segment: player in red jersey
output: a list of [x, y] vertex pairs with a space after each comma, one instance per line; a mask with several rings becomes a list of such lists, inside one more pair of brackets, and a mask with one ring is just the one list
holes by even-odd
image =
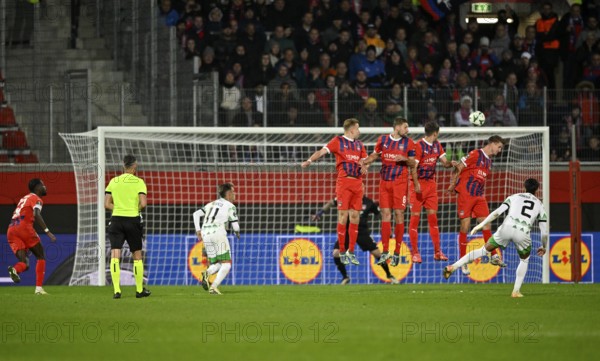
[[[362, 163], [367, 156], [366, 150], [362, 142], [358, 140], [360, 133], [358, 119], [351, 118], [344, 121], [344, 136], [336, 136], [325, 146], [311, 155], [308, 160], [302, 163], [302, 167], [306, 168], [313, 162], [325, 155], [331, 153], [335, 154], [337, 174], [336, 191], [338, 214], [337, 232], [339, 245], [340, 259], [343, 264], [353, 263], [358, 266], [359, 262], [354, 254], [354, 250], [358, 235], [358, 227], [362, 205], [363, 194], [362, 175], [365, 172], [361, 166]], [[347, 252], [345, 249], [346, 227], [349, 218], [350, 223], [348, 227], [349, 237], [349, 244]]]
[[383, 246], [383, 252], [378, 263], [383, 263], [390, 259], [389, 246], [389, 241], [391, 234], [391, 227], [392, 209], [394, 210], [395, 226], [394, 231], [396, 243], [391, 262], [391, 266], [397, 266], [400, 260], [399, 254], [404, 232], [404, 214], [407, 204], [409, 175], [412, 175], [415, 191], [419, 193], [420, 188], [416, 173], [409, 170], [414, 166], [415, 146], [414, 141], [406, 136], [409, 132], [408, 121], [403, 118], [396, 118], [393, 125], [393, 133], [379, 137], [375, 150], [363, 163], [368, 165], [381, 156], [382, 166], [380, 173], [380, 207], [382, 220], [381, 231], [381, 239]]
[[30, 181], [28, 186], [31, 193], [21, 198], [14, 212], [8, 230], [7, 235], [8, 243], [19, 261], [13, 266], [9, 266], [8, 271], [11, 278], [15, 283], [20, 283], [20, 278], [19, 273], [26, 271], [29, 267], [28, 251], [31, 250], [37, 260], [36, 271], [36, 287], [35, 294], [47, 294], [42, 287], [45, 271], [45, 261], [44, 250], [39, 237], [33, 226], [34, 220], [39, 225], [53, 242], [57, 239], [49, 230], [41, 215], [41, 212], [43, 203], [41, 198], [47, 194], [46, 187], [40, 179], [36, 178]]
[[[459, 162], [455, 165], [455, 170], [452, 174], [450, 183], [449, 192], [456, 191], [458, 194], [458, 214], [460, 221], [459, 246], [459, 253], [461, 258], [466, 254], [467, 238], [471, 223], [471, 217], [475, 217], [480, 224], [489, 214], [488, 204], [484, 194], [484, 188], [487, 178], [491, 171], [492, 161], [490, 157], [498, 155], [502, 150], [506, 142], [502, 137], [495, 135], [489, 138], [487, 144], [482, 148], [473, 150]], [[490, 263], [502, 267], [506, 266], [502, 261], [496, 250], [493, 251]], [[487, 224], [482, 231], [486, 243], [491, 236], [491, 225]], [[468, 275], [470, 272], [467, 264], [462, 267], [463, 274]]]
[[415, 159], [417, 166], [413, 169], [417, 174], [421, 190], [421, 194], [416, 192], [412, 183], [410, 186], [410, 206], [411, 214], [409, 226], [409, 234], [410, 238], [413, 263], [421, 263], [422, 259], [418, 249], [418, 230], [421, 210], [424, 206], [426, 210], [429, 227], [429, 231], [434, 248], [434, 260], [439, 261], [447, 261], [448, 259], [441, 250], [437, 216], [438, 202], [437, 184], [435, 178], [435, 170], [438, 158], [445, 168], [450, 168], [454, 165], [446, 159], [446, 155], [442, 146], [438, 139], [440, 126], [434, 121], [425, 124], [425, 137], [416, 142]]

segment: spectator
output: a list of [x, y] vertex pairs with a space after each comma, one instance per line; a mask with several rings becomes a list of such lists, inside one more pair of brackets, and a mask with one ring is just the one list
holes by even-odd
[[425, 31], [423, 39], [423, 43], [420, 43], [419, 47], [418, 56], [419, 61], [423, 64], [428, 63], [432, 64], [434, 67], [438, 67], [441, 61], [441, 52], [438, 46], [435, 42], [434, 35], [432, 31]]
[[574, 77], [574, 73], [576, 66], [576, 52], [578, 39], [584, 28], [584, 21], [581, 15], [581, 6], [578, 4], [572, 4], [569, 13], [563, 15], [559, 23], [560, 41], [560, 52], [563, 65], [563, 87], [569, 89], [573, 88], [576, 83], [576, 79]]
[[589, 65], [593, 54], [597, 51], [598, 47], [598, 38], [596, 38], [596, 34], [594, 32], [590, 32], [585, 35], [586, 37], [585, 41], [576, 51], [575, 58], [576, 56], [576, 64], [573, 75], [576, 81], [583, 80], [583, 73], [585, 66]]
[[408, 56], [406, 59], [406, 65], [410, 73], [412, 81], [413, 80], [415, 79], [421, 74], [422, 70], [422, 65], [418, 60], [418, 52], [416, 47], [412, 46], [411, 45], [408, 49]]
[[474, 52], [472, 56], [474, 61], [478, 68], [479, 75], [482, 76], [487, 72], [487, 70], [495, 66], [499, 63], [498, 57], [492, 52], [490, 52], [489, 44], [489, 39], [486, 37], [482, 37], [480, 40], [480, 44], [479, 49]]
[[271, 88], [269, 94], [272, 94], [268, 106], [269, 122], [269, 126], [290, 126], [288, 115], [289, 108], [295, 108], [297, 111], [298, 105], [298, 99], [296, 93], [292, 91], [290, 84], [283, 81], [277, 89]]
[[433, 103], [434, 99], [434, 93], [432, 88], [428, 86], [427, 82], [423, 81], [414, 80], [412, 83], [412, 88], [408, 95], [409, 99], [409, 104], [411, 104], [411, 112], [412, 116], [408, 119], [411, 126], [418, 126], [422, 125], [421, 120], [426, 117], [427, 111], [427, 104]]
[[445, 77], [446, 81], [446, 83], [454, 83], [456, 79], [456, 73], [449, 58], [445, 58], [444, 60], [443, 58], [442, 64], [437, 76], [438, 80], [438, 82], [441, 77]]
[[396, 48], [391, 53], [389, 61], [385, 65], [386, 83], [409, 84], [412, 82], [412, 77], [406, 65], [402, 60], [400, 53]]
[[374, 97], [369, 97], [365, 102], [364, 106], [358, 115], [358, 119], [361, 125], [365, 127], [379, 127], [384, 126], [383, 119], [377, 112], [377, 101]]
[[308, 89], [315, 89], [322, 88], [325, 86], [325, 82], [321, 79], [321, 73], [320, 69], [317, 65], [313, 65], [310, 69], [308, 76], [306, 80], [305, 85], [303, 88]]
[[276, 25], [274, 30], [269, 40], [266, 45], [265, 51], [270, 51], [274, 43], [278, 44], [279, 48], [282, 53], [288, 49], [292, 49], [295, 53], [296, 49], [294, 42], [285, 36], [285, 30], [283, 25]]
[[185, 51], [185, 59], [187, 60], [192, 59], [195, 57], [200, 57], [201, 55], [200, 51], [196, 47], [196, 41], [193, 39], [187, 39], [187, 41]]
[[223, 13], [220, 8], [216, 7], [215, 7], [209, 12], [208, 19], [208, 20], [206, 24], [206, 31], [210, 34], [216, 34], [220, 32], [222, 28], [222, 23]]
[[242, 92], [235, 84], [235, 79], [232, 71], [228, 71], [225, 75], [220, 92], [220, 110], [221, 120], [220, 122], [221, 126], [231, 126], [233, 119], [240, 107], [240, 101], [242, 97]]
[[506, 101], [507, 106], [511, 109], [517, 109], [518, 104], [519, 100], [519, 91], [517, 87], [517, 77], [514, 72], [507, 75], [503, 88], [503, 95]]
[[475, 38], [473, 34], [469, 31], [468, 31], [464, 33], [462, 43], [463, 44], [467, 45], [469, 50], [468, 52], [469, 54], [476, 50], [478, 45], [476, 44], [478, 44], [475, 40]]
[[536, 38], [536, 27], [531, 25], [526, 27], [525, 36], [521, 50], [524, 52], [528, 52], [530, 54], [530, 58], [531, 57], [538, 55], [536, 54], [538, 46], [538, 41]]
[[511, 41], [508, 34], [506, 26], [503, 24], [497, 24], [495, 28], [495, 34], [493, 38], [490, 43], [490, 52], [499, 58], [503, 52], [509, 50], [510, 45]]
[[335, 76], [329, 75], [326, 79], [326, 85], [324, 88], [320, 88], [315, 95], [316, 96], [316, 100], [323, 112], [325, 119], [327, 123], [333, 125], [334, 123], [333, 118], [333, 114], [334, 106], [333, 106], [335, 86]]
[[458, 46], [456, 42], [457, 41], [450, 41], [446, 44], [445, 59], [450, 59], [452, 69], [457, 73], [459, 70], [457, 63], [458, 64], [459, 57], [458, 50]]
[[456, 126], [472, 126], [469, 120], [469, 115], [473, 112], [472, 105], [472, 98], [469, 96], [463, 96], [460, 101], [461, 107], [454, 115], [454, 122]]
[[278, 42], [271, 42], [268, 44], [271, 48], [268, 51], [269, 56], [270, 64], [274, 67], [279, 63], [282, 57], [281, 51], [280, 50], [280, 46]]
[[281, 24], [286, 25], [290, 25], [294, 23], [294, 18], [293, 9], [287, 4], [285, 0], [275, 0], [271, 5], [267, 6], [267, 12], [266, 16], [263, 20], [265, 27], [266, 31], [274, 31], [276, 26]]
[[394, 40], [396, 34], [398, 29], [402, 26], [404, 22], [400, 15], [400, 12], [398, 6], [393, 5], [389, 7], [389, 15], [382, 18], [382, 23], [379, 29], [380, 30], [380, 34], [383, 39], [390, 39]]
[[335, 69], [335, 73], [336, 85], [340, 85], [344, 82], [349, 80], [349, 76], [347, 64], [343, 61], [339, 61], [341, 62], [338, 62]]
[[575, 47], [578, 48], [585, 42], [589, 33], [594, 33], [594, 39], [600, 39], [600, 28], [598, 25], [598, 20], [597, 16], [593, 15], [589, 15], [587, 18], [585, 27], [579, 35]]
[[248, 59], [248, 64], [254, 65], [254, 64], [258, 63], [260, 57], [265, 46], [265, 39], [264, 34], [260, 34], [256, 32], [256, 26], [252, 23], [247, 23], [240, 37], [239, 45], [243, 45], [247, 53]]
[[443, 43], [447, 44], [452, 41], [456, 43], [460, 39], [462, 39], [463, 30], [457, 21], [456, 13], [451, 12], [442, 20], [438, 34], [440, 34]]
[[544, 102], [542, 96], [540, 95], [540, 91], [535, 82], [528, 82], [526, 86], [524, 94], [521, 95], [518, 106], [519, 112], [519, 118], [518, 122], [520, 126], [539, 126], [543, 125], [543, 120], [541, 117], [543, 110]]
[[434, 103], [436, 107], [436, 114], [438, 114], [445, 119], [449, 117], [453, 111], [453, 94], [454, 88], [448, 81], [447, 77], [443, 73], [439, 78], [439, 83], [436, 89], [434, 89]]
[[363, 99], [357, 94], [351, 85], [349, 81], [341, 83], [338, 98], [338, 110], [339, 114], [337, 123], [340, 120], [344, 120], [350, 118], [355, 117], [358, 112], [360, 107], [363, 103]]
[[171, 0], [161, 0], [160, 5], [160, 12], [159, 16], [166, 26], [175, 26], [179, 18], [179, 14], [173, 6]]
[[[465, 31], [465, 36], [467, 32], [469, 33], [471, 34], [472, 38], [471, 50], [475, 50], [475, 48], [480, 41], [480, 40], [483, 35], [476, 18], [469, 18], [467, 25], [467, 31], [466, 33]], [[464, 38], [462, 42], [468, 43]]]
[[434, 88], [437, 84], [437, 79], [434, 73], [434, 68], [432, 64], [430, 63], [425, 63], [423, 67], [423, 71], [417, 78], [420, 82], [424, 82], [427, 83], [428, 88]]
[[[316, 28], [314, 21], [314, 17], [311, 12], [307, 12], [303, 15], [300, 26], [296, 27], [294, 31], [294, 44], [297, 50], [298, 49], [306, 48], [308, 44], [310, 35], [309, 35], [312, 28]], [[323, 42], [323, 45], [327, 45], [328, 43]], [[341, 25], [341, 20], [339, 22]]]
[[570, 134], [572, 129], [575, 129], [576, 133], [577, 146], [580, 147], [585, 143], [582, 134], [582, 127], [583, 121], [581, 115], [581, 110], [578, 104], [571, 107], [571, 112], [567, 115], [563, 117], [563, 121], [560, 125], [560, 127], [565, 126], [569, 129]]
[[381, 38], [377, 31], [378, 31], [376, 25], [373, 23], [368, 23], [366, 34], [364, 38], [368, 46], [373, 46], [376, 51], [376, 56], [379, 56], [383, 51], [385, 47], [385, 42]]
[[530, 53], [528, 52], [522, 52], [521, 57], [517, 63], [517, 69], [516, 73], [518, 82], [519, 83], [519, 87], [524, 88], [526, 83], [526, 80], [528, 76], [528, 71], [530, 63], [530, 61], [532, 57]]
[[320, 35], [318, 29], [314, 28], [309, 31], [309, 38], [305, 48], [308, 52], [308, 56], [307, 63], [311, 66], [319, 63], [319, 59], [320, 55], [324, 52], [324, 47], [320, 39]]
[[578, 92], [572, 104], [578, 105], [581, 110], [582, 124], [582, 134], [585, 139], [589, 138], [592, 134], [597, 134], [599, 130], [598, 128], [600, 124], [600, 110], [597, 97], [594, 93], [594, 84], [589, 81], [583, 81], [576, 85]]
[[507, 77], [511, 73], [515, 73], [518, 69], [511, 50], [505, 50], [502, 54], [502, 58], [498, 65], [494, 66], [494, 74], [497, 81], [503, 84]]
[[399, 103], [395, 104], [391, 103], [385, 106], [385, 109], [383, 118], [383, 122], [384, 126], [391, 126], [395, 123], [394, 122], [397, 117], [404, 117], [404, 112], [402, 107]]
[[358, 72], [361, 68], [362, 64], [366, 61], [366, 55], [367, 45], [365, 39], [360, 39], [357, 44], [356, 54], [351, 55], [349, 62], [350, 78], [352, 81], [355, 80]]
[[234, 62], [232, 65], [232, 69], [231, 69], [234, 76], [234, 80], [236, 85], [239, 89], [244, 89], [246, 85], [245, 77], [242, 65], [238, 62]]
[[453, 92], [452, 98], [454, 103], [456, 104], [455, 109], [459, 109], [462, 103], [461, 99], [465, 96], [468, 96], [471, 100], [476, 96], [476, 92], [474, 87], [470, 85], [469, 74], [462, 72], [457, 75], [457, 79], [456, 86]]
[[336, 73], [335, 69], [332, 68], [331, 63], [331, 59], [330, 55], [326, 53], [322, 53], [319, 58], [319, 62], [320, 76], [321, 79], [325, 79], [330, 75], [334, 76], [335, 78]]
[[456, 67], [458, 73], [463, 72], [467, 72], [469, 68], [475, 65], [475, 63], [470, 53], [470, 47], [466, 44], [461, 44], [458, 49], [458, 57]]
[[331, 25], [323, 32], [321, 37], [322, 41], [325, 46], [329, 46], [329, 44], [339, 39], [342, 29], [342, 15], [336, 12], [333, 16], [331, 20]]
[[280, 64], [278, 68], [277, 74], [268, 84], [268, 89], [273, 90], [280, 89], [282, 84], [286, 83], [293, 93], [298, 87], [296, 82], [291, 78], [288, 72], [288, 66], [285, 64]]
[[583, 150], [581, 158], [583, 161], [587, 161], [600, 162], [600, 136], [594, 135], [589, 138], [587, 143], [588, 147]]
[[518, 125], [515, 115], [512, 110], [508, 107], [502, 94], [498, 94], [495, 98], [494, 102], [487, 113], [486, 118], [486, 125], [516, 126]]
[[199, 71], [201, 73], [209, 73], [217, 71], [219, 71], [219, 67], [217, 63], [215, 61], [215, 54], [213, 48], [209, 47], [206, 47], [202, 53], [202, 60], [201, 65]]
[[393, 83], [389, 92], [385, 100], [387, 105], [385, 106], [392, 104], [397, 104], [401, 105], [404, 104], [404, 100], [402, 92], [402, 86], [398, 83]]
[[395, 35], [394, 41], [397, 48], [401, 55], [402, 59], [408, 59], [408, 47], [409, 45], [406, 39], [407, 39], [407, 32], [405, 28], [401, 27], [396, 30]]
[[332, 63], [337, 64], [341, 61], [348, 63], [351, 59], [351, 57], [354, 53], [354, 47], [352, 41], [351, 35], [348, 29], [343, 29], [340, 33], [340, 35], [338, 39], [329, 44], [328, 50], [332, 57]]
[[247, 86], [254, 87], [259, 84], [268, 84], [275, 76], [275, 71], [271, 63], [269, 54], [262, 54], [260, 63], [258, 67], [259, 68], [255, 68], [248, 72], [247, 81]]
[[333, 118], [332, 116], [326, 119], [320, 106], [316, 101], [316, 96], [314, 91], [309, 91], [306, 96], [306, 100], [300, 107], [299, 121], [296, 126], [309, 127], [334, 126], [332, 122]]
[[515, 35], [512, 41], [509, 49], [511, 50], [515, 59], [520, 59], [521, 55], [524, 51], [523, 48], [524, 40], [523, 36], [519, 34], [515, 34]]
[[592, 54], [590, 63], [584, 67], [583, 74], [583, 80], [591, 81], [594, 85], [598, 85], [600, 80], [600, 52]]
[[262, 126], [262, 118], [259, 114], [254, 111], [252, 99], [248, 97], [243, 97], [241, 103], [241, 108], [235, 116], [233, 120], [233, 126], [240, 127], [247, 127]]
[[230, 57], [234, 54], [237, 42], [237, 35], [235, 34], [230, 26], [226, 26], [216, 38], [214, 42], [214, 46], [216, 57], [217, 63], [222, 64], [228, 64], [230, 61]]
[[547, 1], [542, 5], [541, 18], [537, 20], [535, 25], [536, 29], [536, 40], [538, 47], [535, 54], [540, 62], [540, 66], [548, 79], [548, 84], [551, 89], [556, 88], [555, 76], [554, 73], [560, 59], [559, 55], [560, 41], [559, 23], [558, 16], [553, 12], [552, 3]]
[[[519, 18], [512, 9], [507, 3], [504, 9], [499, 10], [497, 14], [498, 24], [502, 24], [506, 29], [507, 35], [508, 33], [509, 38], [513, 38], [517, 33], [519, 27], [520, 21], [519, 23]], [[509, 23], [509, 19], [511, 20]]]
[[366, 74], [363, 70], [359, 70], [357, 73], [355, 82], [354, 83], [354, 90], [362, 99], [366, 101], [370, 96], [371, 91], [370, 91], [368, 83]]

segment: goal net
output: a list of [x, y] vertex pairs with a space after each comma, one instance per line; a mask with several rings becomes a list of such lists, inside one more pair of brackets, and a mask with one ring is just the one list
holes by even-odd
[[[106, 237], [106, 227], [110, 216], [103, 208], [104, 190], [110, 179], [122, 172], [122, 158], [129, 153], [138, 159], [138, 175], [146, 182], [148, 190], [148, 206], [143, 212], [145, 231], [144, 253], [147, 283], [153, 285], [197, 285], [208, 262], [202, 252], [202, 243], [196, 239], [192, 216], [195, 210], [216, 198], [218, 185], [227, 181], [235, 183], [242, 236], [240, 240], [231, 238], [233, 269], [225, 284], [327, 284], [340, 282], [341, 278], [331, 256], [336, 237], [337, 216], [334, 208], [314, 223], [310, 217], [335, 195], [335, 161], [333, 155], [326, 156], [306, 169], [300, 167], [301, 162], [342, 131], [337, 128], [201, 128], [101, 127], [91, 133], [61, 134], [70, 151], [76, 178], [78, 205], [78, 223], [77, 246], [70, 285], [102, 285], [110, 283], [109, 261], [110, 245]], [[491, 135], [497, 134], [509, 140], [505, 150], [493, 160], [492, 173], [484, 191], [492, 211], [508, 196], [523, 191], [523, 181], [532, 176], [542, 184], [538, 196], [549, 210], [548, 130], [540, 127], [482, 127], [478, 128], [442, 128], [440, 138], [449, 159], [457, 160], [471, 150], [481, 147]], [[400, 265], [389, 269], [403, 283], [443, 283], [441, 268], [448, 263], [433, 261], [433, 246], [428, 232], [427, 217], [423, 212], [419, 229], [419, 248], [424, 261], [420, 264], [412, 264], [408, 233], [404, 235]], [[458, 259], [458, 240], [459, 221], [456, 210], [456, 195], [445, 192], [449, 185], [450, 172], [439, 166], [437, 174], [439, 202], [438, 215], [442, 250], [452, 262]], [[457, 274], [449, 282], [513, 282], [519, 259], [512, 245], [503, 255], [508, 267], [501, 269], [491, 265], [487, 257], [470, 265], [470, 277]], [[382, 268], [374, 264], [374, 258], [356, 247], [360, 266], [346, 266], [353, 283], [383, 283], [388, 281]], [[548, 282], [548, 261], [532, 254], [525, 282]], [[376, 162], [365, 177], [366, 195], [377, 202], [380, 162]], [[361, 138], [370, 154], [379, 135], [390, 133], [392, 128], [361, 128]], [[373, 239], [380, 243], [380, 219], [372, 219], [370, 223]], [[469, 250], [483, 245], [482, 233], [469, 238]], [[538, 228], [532, 231], [533, 250], [541, 244]], [[423, 136], [423, 128], [412, 128], [409, 136], [416, 140]], [[126, 273], [130, 255], [125, 245], [123, 267]], [[502, 221], [501, 217], [492, 224], [493, 232]], [[405, 224], [411, 213], [407, 209]]]

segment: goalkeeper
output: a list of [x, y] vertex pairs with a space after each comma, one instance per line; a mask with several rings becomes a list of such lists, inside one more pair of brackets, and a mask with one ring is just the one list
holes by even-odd
[[[381, 256], [381, 252], [374, 241], [371, 236], [371, 232], [369, 228], [369, 217], [372, 213], [375, 217], [380, 215], [378, 204], [363, 194], [362, 203], [362, 210], [360, 213], [360, 218], [358, 228], [358, 232], [357, 243], [362, 250], [370, 252], [378, 261]], [[345, 285], [350, 282], [345, 265], [341, 262], [339, 248], [339, 241], [336, 241], [333, 251], [333, 258], [335, 263], [343, 278], [340, 284]], [[311, 218], [314, 221], [319, 221], [324, 213], [332, 208], [337, 206], [337, 199], [335, 198], [323, 205], [322, 209], [316, 212]], [[397, 280], [390, 272], [387, 262], [383, 262], [380, 266], [383, 268], [389, 281], [393, 284], [399, 284]], [[345, 244], [347, 248], [349, 243], [349, 232], [346, 232]]]

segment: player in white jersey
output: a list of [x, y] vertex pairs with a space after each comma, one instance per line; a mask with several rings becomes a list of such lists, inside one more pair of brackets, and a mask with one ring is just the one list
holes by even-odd
[[524, 186], [527, 193], [518, 193], [509, 197], [493, 212], [471, 231], [471, 236], [508, 210], [508, 214], [502, 224], [482, 248], [470, 252], [455, 263], [444, 268], [443, 274], [446, 279], [457, 269], [486, 255], [498, 247], [505, 249], [511, 241], [514, 244], [520, 257], [520, 262], [516, 272], [516, 278], [512, 297], [524, 297], [519, 291], [527, 271], [532, 242], [530, 236], [530, 230], [537, 219], [541, 234], [541, 241], [542, 245], [536, 252], [541, 257], [545, 254], [548, 241], [547, 215], [542, 203], [535, 195], [540, 183], [536, 179], [530, 178], [525, 181]]
[[[219, 194], [220, 198], [206, 205], [204, 208], [194, 212], [193, 216], [196, 232], [198, 239], [204, 241], [204, 245], [208, 259], [211, 264], [203, 274], [202, 287], [211, 294], [221, 294], [218, 287], [230, 271], [231, 267], [231, 260], [230, 247], [227, 235], [227, 226], [230, 225], [237, 238], [240, 239], [240, 228], [238, 222], [236, 207], [233, 203], [236, 195], [233, 183], [225, 183], [219, 186]], [[217, 272], [216, 278], [211, 285], [209, 281], [209, 276]], [[204, 217], [204, 223], [201, 224], [200, 219]]]

